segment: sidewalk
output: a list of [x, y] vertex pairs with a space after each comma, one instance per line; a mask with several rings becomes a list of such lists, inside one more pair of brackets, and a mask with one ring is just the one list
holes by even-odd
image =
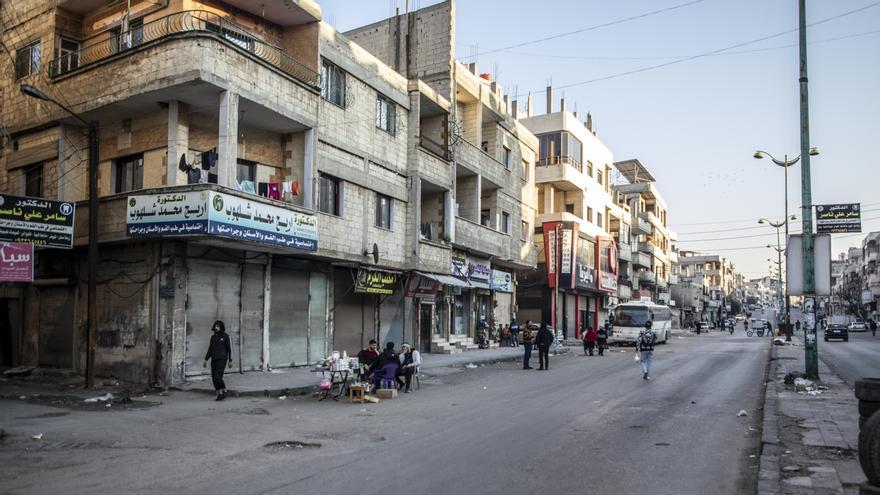
[[804, 342], [801, 336], [795, 336], [791, 342], [783, 346], [772, 345], [770, 368], [766, 384], [761, 455], [758, 489], [758, 494], [859, 494], [858, 485], [866, 480], [858, 462], [858, 403], [851, 388], [820, 360], [819, 367], [821, 382], [814, 384], [811, 390], [796, 390], [795, 384], [784, 384], [787, 373], [801, 374], [805, 368]]
[[[314, 391], [320, 380], [319, 374], [311, 371], [312, 367], [274, 369], [269, 372], [252, 371], [241, 373], [228, 373], [223, 376], [231, 396], [269, 396], [306, 394]], [[523, 347], [499, 347], [497, 348], [475, 350], [456, 354], [435, 354], [421, 353], [422, 363], [420, 367], [420, 376], [422, 381], [427, 377], [440, 375], [452, 372], [471, 363], [476, 365], [502, 361], [514, 361], [522, 358]], [[185, 391], [199, 392], [215, 394], [209, 374], [190, 377], [186, 383], [175, 388]]]

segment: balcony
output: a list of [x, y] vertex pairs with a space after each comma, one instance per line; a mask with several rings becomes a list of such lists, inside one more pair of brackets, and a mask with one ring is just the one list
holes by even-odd
[[876, 289], [880, 289], [880, 273], [870, 274], [867, 278], [867, 286], [871, 289], [876, 293]]
[[619, 284], [617, 294], [618, 298], [622, 300], [630, 300], [632, 297], [632, 290], [630, 286], [624, 285]]
[[220, 39], [313, 88], [317, 88], [319, 83], [319, 75], [297, 59], [288, 54], [281, 48], [263, 41], [243, 27], [229, 21], [215, 13], [199, 10], [191, 10], [174, 13], [146, 23], [129, 31], [116, 34], [110, 34], [108, 38], [86, 46], [79, 50], [50, 61], [48, 69], [50, 77], [57, 78], [112, 58], [177, 37], [193, 34]]
[[659, 217], [657, 217], [654, 213], [650, 212], [640, 212], [638, 216], [649, 223], [654, 227], [664, 232], [665, 232], [666, 228], [663, 224]]
[[650, 223], [642, 219], [637, 216], [633, 216], [631, 226], [633, 234], [638, 235], [650, 235], [653, 233], [653, 229]]
[[657, 279], [656, 275], [652, 272], [648, 271], [642, 271], [638, 273], [638, 278], [640, 285], [644, 285], [653, 286], [657, 284]]
[[424, 150], [429, 152], [439, 158], [445, 161], [448, 161], [452, 158], [446, 145], [433, 140], [422, 134], [419, 138], [419, 146]]
[[618, 254], [619, 260], [623, 261], [627, 261], [631, 262], [633, 257], [632, 248], [631, 250], [631, 245], [627, 244], [618, 244]]
[[640, 252], [636, 252], [632, 254], [632, 262], [635, 267], [651, 268], [652, 266], [651, 256], [645, 253]]
[[560, 190], [569, 191], [583, 190], [585, 186], [585, 178], [583, 174], [583, 165], [571, 157], [563, 156], [554, 156], [540, 159], [536, 164], [535, 171], [535, 183], [551, 183]]
[[456, 217], [455, 226], [455, 237], [454, 244], [467, 249], [504, 260], [510, 260], [510, 236], [460, 217]]
[[500, 187], [504, 187], [507, 183], [510, 176], [510, 170], [494, 158], [484, 152], [479, 148], [465, 139], [461, 139], [456, 146], [454, 152], [454, 160], [473, 172], [479, 174], [486, 180]]
[[660, 277], [656, 277], [656, 284], [659, 289], [664, 289], [668, 287], [668, 281], [664, 278]]

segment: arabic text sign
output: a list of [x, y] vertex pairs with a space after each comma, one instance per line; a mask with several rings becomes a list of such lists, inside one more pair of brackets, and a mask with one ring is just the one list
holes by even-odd
[[393, 294], [399, 279], [399, 274], [365, 269], [359, 269], [355, 285], [355, 292], [360, 293], [367, 293], [388, 295]]
[[857, 233], [861, 232], [861, 211], [859, 202], [854, 204], [816, 205], [816, 227], [817, 233]]
[[49, 247], [72, 248], [75, 207], [74, 203], [47, 200], [40, 198], [22, 197], [0, 194], [0, 241], [25, 243]]
[[27, 243], [14, 243], [0, 242], [0, 282], [29, 282], [33, 281], [33, 259], [34, 245]]
[[138, 196], [132, 196], [128, 198], [127, 212], [127, 235], [131, 237], [147, 237], [167, 235], [204, 234], [208, 231], [207, 191], [190, 191], [186, 192]]
[[512, 278], [511, 273], [498, 270], [492, 270], [492, 278], [491, 289], [502, 292], [513, 292]]
[[290, 210], [253, 200], [216, 192], [210, 192], [209, 203], [209, 233], [236, 239], [295, 248], [310, 251], [316, 251], [318, 247], [318, 231], [316, 218], [311, 215]]

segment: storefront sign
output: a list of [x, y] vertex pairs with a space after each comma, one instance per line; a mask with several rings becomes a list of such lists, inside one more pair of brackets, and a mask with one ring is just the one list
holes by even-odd
[[235, 239], [282, 246], [316, 252], [318, 245], [317, 221], [313, 215], [290, 210], [250, 199], [212, 191], [189, 191], [183, 192], [128, 197], [127, 236], [132, 237], [152, 237], [201, 234], [213, 235]]
[[603, 291], [612, 292], [616, 292], [618, 285], [618, 278], [617, 251], [615, 241], [611, 238], [599, 238], [597, 241], [597, 253], [599, 273], [599, 289]]
[[241, 240], [277, 245], [315, 252], [318, 247], [318, 236], [317, 221], [315, 216], [244, 198], [211, 191], [209, 199], [209, 233]]
[[863, 305], [872, 303], [874, 298], [872, 290], [866, 289], [861, 292], [861, 302]]
[[572, 273], [573, 258], [572, 245], [572, 229], [566, 228], [561, 229], [560, 256], [561, 256], [560, 265], [560, 274], [567, 275]]
[[853, 204], [816, 205], [816, 233], [820, 234], [827, 233], [861, 233], [860, 203]]
[[505, 292], [513, 292], [513, 288], [512, 277], [510, 273], [498, 270], [492, 270], [492, 279], [491, 288], [496, 291]]
[[545, 263], [548, 280], [548, 287], [556, 287], [557, 255], [557, 243], [556, 228], [559, 223], [552, 223], [548, 222], [543, 224], [544, 247], [545, 257]]
[[429, 298], [434, 298], [442, 285], [438, 281], [422, 276], [413, 275], [409, 277], [406, 293], [406, 297], [415, 297], [424, 299]]
[[595, 269], [589, 266], [582, 260], [578, 258], [577, 263], [577, 268], [576, 287], [580, 289], [596, 289]]
[[34, 244], [0, 242], [0, 282], [33, 282]]
[[479, 259], [471, 257], [468, 257], [468, 279], [488, 284], [492, 277], [491, 262], [486, 259]]
[[453, 251], [451, 255], [451, 274], [459, 277], [466, 278], [468, 274], [468, 262], [466, 253], [459, 251]]
[[71, 249], [73, 242], [73, 231], [75, 208], [73, 203], [48, 200], [37, 198], [22, 197], [0, 194], [0, 241], [31, 244], [41, 246]]
[[365, 269], [359, 269], [355, 285], [355, 293], [367, 293], [388, 295], [393, 294], [399, 280], [399, 274]]

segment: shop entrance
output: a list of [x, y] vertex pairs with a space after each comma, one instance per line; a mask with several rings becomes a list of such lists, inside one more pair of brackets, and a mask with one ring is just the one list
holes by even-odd
[[0, 367], [10, 367], [17, 366], [20, 360], [19, 305], [19, 299], [0, 299]]
[[420, 304], [419, 317], [419, 323], [420, 327], [419, 336], [419, 352], [429, 353], [431, 349], [434, 305], [432, 304], [426, 304]]
[[73, 364], [73, 348], [75, 315], [74, 310], [76, 301], [74, 288], [66, 287], [48, 287], [40, 289], [39, 338], [38, 365], [49, 367], [72, 368]]

